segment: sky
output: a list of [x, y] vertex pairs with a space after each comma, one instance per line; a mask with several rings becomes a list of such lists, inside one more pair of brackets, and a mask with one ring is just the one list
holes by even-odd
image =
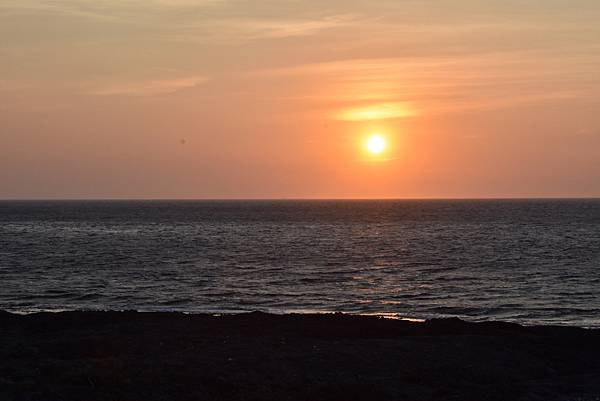
[[[254, 1], [198, 0], [0, 0], [0, 199], [75, 198], [476, 198], [519, 197], [600, 197], [600, 2], [596, 0], [514, 0], [492, 1], [456, 0], [290, 0]], [[370, 155], [364, 144], [374, 133], [385, 139], [385, 151]]]

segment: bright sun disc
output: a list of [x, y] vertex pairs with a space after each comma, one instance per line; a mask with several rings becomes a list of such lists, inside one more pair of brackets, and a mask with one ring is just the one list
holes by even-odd
[[374, 154], [379, 154], [384, 151], [385, 147], [385, 141], [384, 139], [381, 135], [375, 134], [369, 137], [366, 143], [367, 150], [371, 153]]

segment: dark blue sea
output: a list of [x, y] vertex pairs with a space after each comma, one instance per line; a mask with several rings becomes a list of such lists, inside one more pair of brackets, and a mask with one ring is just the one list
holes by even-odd
[[420, 319], [455, 316], [471, 320], [500, 320], [531, 324], [551, 324], [600, 327], [600, 200], [372, 200], [361, 201], [0, 201], [0, 309], [16, 312], [75, 310], [123, 310], [204, 312], [219, 313], [261, 310], [271, 312], [343, 312]]

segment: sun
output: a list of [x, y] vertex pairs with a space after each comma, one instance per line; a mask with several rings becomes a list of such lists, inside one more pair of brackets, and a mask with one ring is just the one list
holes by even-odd
[[366, 144], [366, 148], [369, 153], [376, 155], [381, 154], [385, 150], [386, 146], [385, 139], [381, 135], [377, 134], [373, 134], [368, 137]]

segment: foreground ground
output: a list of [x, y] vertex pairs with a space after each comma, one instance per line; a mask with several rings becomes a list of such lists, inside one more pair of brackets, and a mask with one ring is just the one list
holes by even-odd
[[258, 313], [223, 316], [122, 312], [74, 312], [21, 316], [0, 312], [0, 400], [80, 401], [91, 400], [124, 401], [145, 400], [415, 400], [600, 400], [600, 332], [573, 328], [527, 327], [502, 323], [468, 323], [455, 319], [414, 323], [377, 318], [340, 315], [270, 315]]

